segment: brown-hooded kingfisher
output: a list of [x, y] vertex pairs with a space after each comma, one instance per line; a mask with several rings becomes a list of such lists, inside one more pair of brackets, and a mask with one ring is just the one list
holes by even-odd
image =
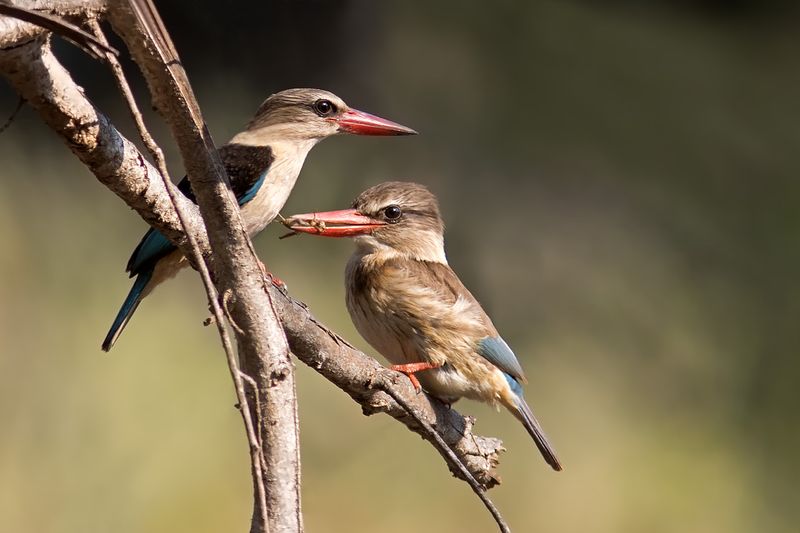
[[[273, 94], [264, 101], [244, 131], [240, 132], [219, 150], [248, 232], [252, 237], [273, 220], [288, 198], [310, 149], [321, 140], [339, 133], [382, 136], [416, 134], [414, 130], [393, 122], [350, 108], [337, 95], [318, 89], [299, 88], [286, 90]], [[189, 263], [182, 254], [160, 231], [150, 228], [130, 257], [126, 270], [136, 279], [102, 344], [102, 349], [108, 352], [114, 344], [139, 304], [156, 286], [173, 276]], [[189, 180], [185, 178], [177, 185], [181, 192], [194, 201]]]
[[368, 189], [357, 197], [351, 209], [295, 215], [284, 221], [294, 231], [330, 237], [354, 237], [356, 248], [346, 267], [346, 305], [357, 330], [372, 346], [392, 363], [391, 368], [407, 375], [417, 390], [422, 386], [427, 392], [448, 403], [464, 397], [506, 407], [524, 425], [547, 463], [555, 470], [562, 470], [562, 466], [536, 418], [523, 397], [522, 385], [527, 381], [517, 358], [473, 295], [468, 291], [448, 264], [444, 248], [444, 225], [436, 197], [422, 185], [404, 182], [386, 182]]

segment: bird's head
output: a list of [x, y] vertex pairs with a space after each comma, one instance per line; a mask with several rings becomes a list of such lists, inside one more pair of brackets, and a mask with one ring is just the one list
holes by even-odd
[[278, 139], [299, 142], [308, 141], [315, 142], [338, 133], [385, 136], [390, 135], [408, 135], [417, 134], [414, 130], [388, 120], [351, 108], [339, 97], [327, 91], [317, 89], [300, 88], [281, 91], [270, 96], [263, 102], [243, 134], [255, 142]]
[[437, 199], [426, 187], [414, 182], [384, 182], [361, 193], [354, 201], [351, 209], [294, 215], [283, 222], [293, 231], [329, 237], [355, 237], [358, 246], [366, 251], [406, 256], [415, 259], [446, 263], [443, 240], [444, 226]]

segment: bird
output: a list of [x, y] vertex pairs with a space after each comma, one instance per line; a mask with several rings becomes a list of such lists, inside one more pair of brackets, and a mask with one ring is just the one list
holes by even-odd
[[[411, 135], [418, 133], [412, 129], [394, 122], [348, 107], [342, 99], [330, 92], [311, 88], [298, 88], [284, 90], [271, 95], [260, 106], [245, 128], [218, 150], [230, 180], [232, 190], [238, 202], [246, 228], [250, 236], [254, 236], [273, 220], [285, 203], [296, 181], [309, 150], [321, 140], [339, 133], [380, 136]], [[177, 274], [188, 262], [181, 252], [158, 229], [150, 228], [134, 250], [125, 269], [135, 281], [101, 345], [107, 353], [115, 343], [140, 303], [156, 286]], [[188, 176], [178, 183], [178, 189], [195, 203]]]
[[356, 247], [345, 268], [346, 307], [357, 330], [367, 342], [391, 363], [390, 368], [407, 375], [418, 393], [421, 389], [449, 404], [463, 397], [507, 408], [525, 427], [547, 463], [558, 472], [562, 466], [537, 419], [524, 398], [522, 386], [528, 381], [518, 360], [477, 300], [466, 288], [448, 264], [444, 247], [444, 225], [437, 198], [424, 186], [416, 183], [392, 181], [376, 185], [359, 194], [350, 209], [292, 215], [283, 222], [295, 232], [331, 237], [353, 237]]

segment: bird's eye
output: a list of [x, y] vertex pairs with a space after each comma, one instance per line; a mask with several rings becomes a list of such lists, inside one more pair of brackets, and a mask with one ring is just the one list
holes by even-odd
[[330, 116], [332, 114], [336, 111], [336, 107], [333, 103], [325, 99], [321, 99], [316, 101], [313, 105], [313, 109], [319, 116], [324, 117]]
[[402, 211], [400, 207], [396, 205], [390, 205], [383, 210], [383, 213], [386, 219], [390, 222], [397, 222], [402, 215]]

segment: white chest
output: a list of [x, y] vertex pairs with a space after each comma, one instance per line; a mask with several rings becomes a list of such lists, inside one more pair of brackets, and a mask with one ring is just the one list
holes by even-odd
[[254, 197], [241, 208], [241, 213], [248, 232], [252, 237], [260, 232], [275, 218], [286, 202], [295, 184], [309, 151], [314, 145], [313, 141], [300, 143], [296, 142], [290, 142], [272, 141], [269, 145], [274, 155], [274, 159], [261, 186]]

